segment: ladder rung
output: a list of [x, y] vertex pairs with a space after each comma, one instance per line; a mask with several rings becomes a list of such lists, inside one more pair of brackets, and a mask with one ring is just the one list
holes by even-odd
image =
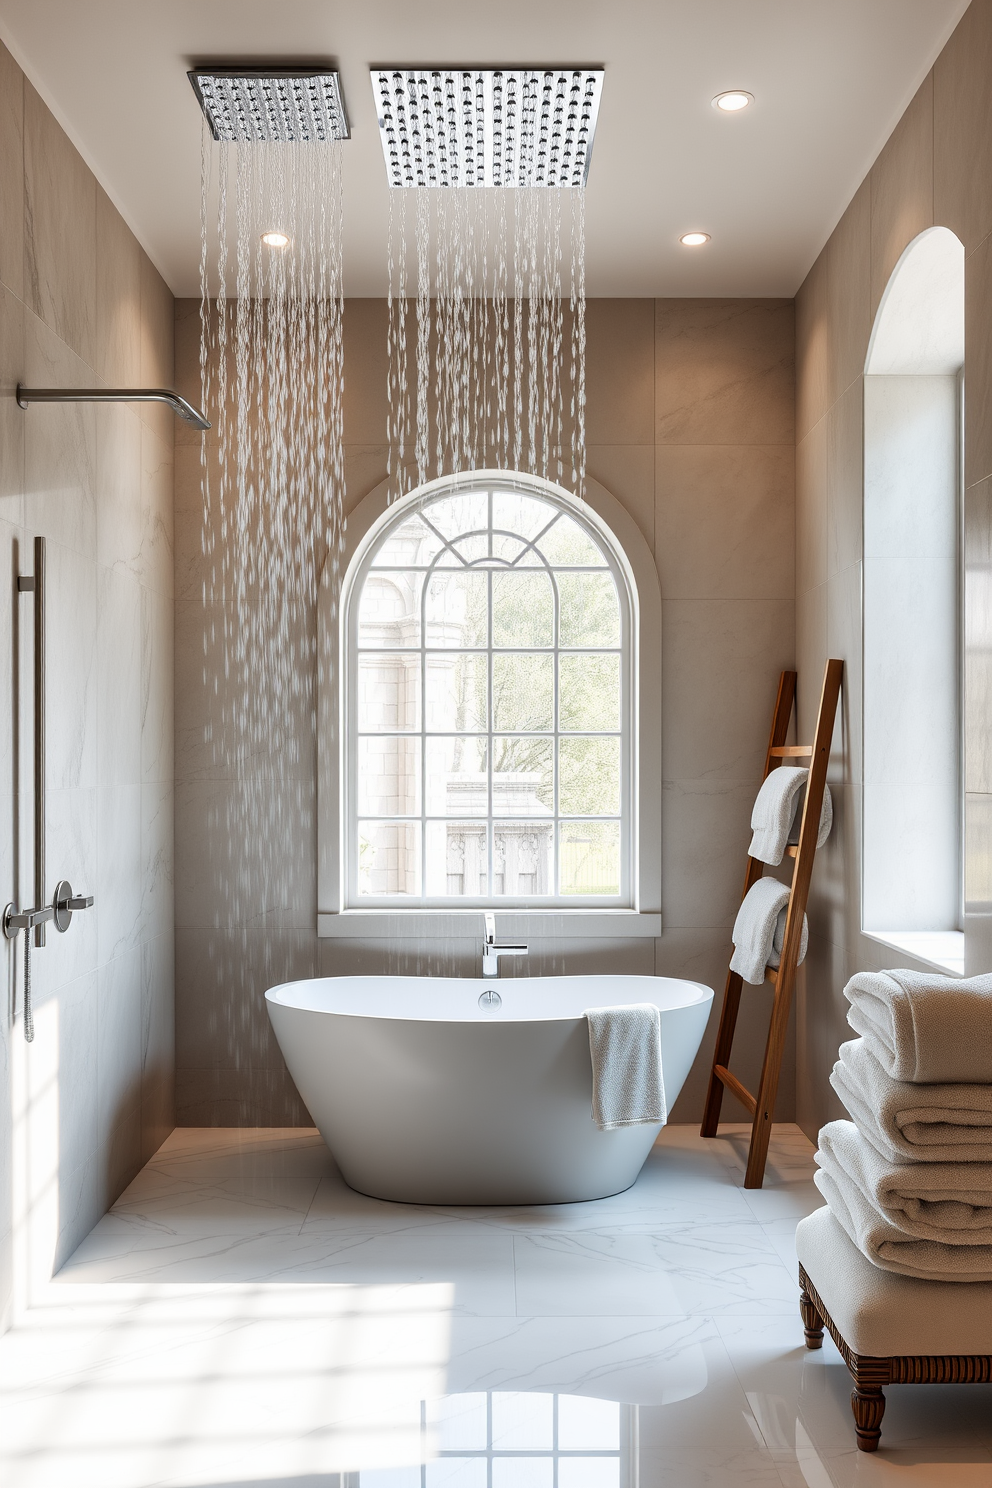
[[797, 746], [775, 746], [769, 748], [768, 753], [770, 757], [779, 758], [808, 758], [812, 756], [813, 750], [812, 746]]
[[785, 855], [791, 858], [795, 858], [798, 853], [798, 848], [797, 844], [788, 844], [785, 849]]
[[739, 1100], [753, 1116], [757, 1105], [756, 1099], [726, 1067], [721, 1065], [714, 1065], [714, 1072], [723, 1085]]
[[777, 986], [777, 982], [780, 968], [769, 965], [765, 969], [765, 979]]

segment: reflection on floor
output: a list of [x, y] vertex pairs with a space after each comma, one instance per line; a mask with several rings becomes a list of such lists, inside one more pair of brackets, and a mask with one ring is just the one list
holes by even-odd
[[346, 1189], [316, 1134], [298, 1131], [177, 1130], [84, 1243], [21, 1324], [0, 1342], [0, 1482], [7, 1488], [657, 1488], [937, 1488], [992, 1488], [992, 1387], [892, 1387], [878, 1456], [855, 1453], [847, 1372], [829, 1341], [819, 1355], [803, 1351], [792, 1240], [796, 1219], [818, 1205], [810, 1146], [796, 1127], [776, 1128], [764, 1190], [741, 1189], [747, 1139], [738, 1127], [707, 1143], [688, 1127], [666, 1129], [636, 1186], [609, 1201], [533, 1209], [442, 1209], [379, 1203]]

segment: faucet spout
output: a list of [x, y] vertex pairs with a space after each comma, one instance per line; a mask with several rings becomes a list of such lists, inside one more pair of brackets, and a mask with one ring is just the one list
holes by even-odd
[[528, 946], [524, 944], [510, 945], [496, 945], [495, 918], [494, 914], [486, 913], [482, 963], [482, 978], [497, 978], [499, 974], [499, 958], [506, 955], [520, 956], [528, 954]]

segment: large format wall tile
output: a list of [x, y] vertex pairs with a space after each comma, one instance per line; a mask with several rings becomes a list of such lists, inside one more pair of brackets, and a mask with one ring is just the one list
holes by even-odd
[[966, 258], [965, 275], [965, 484], [969, 487], [992, 474], [992, 336], [988, 333], [992, 322], [992, 234]]
[[992, 230], [992, 97], [988, 86], [992, 69], [992, 5], [989, 0], [973, 0], [934, 66], [934, 220], [956, 232], [969, 254]]
[[657, 300], [656, 304], [655, 440], [659, 444], [793, 444], [794, 436], [794, 308], [790, 300]]
[[889, 279], [904, 249], [920, 233], [934, 224], [934, 88], [932, 72], [926, 78], [896, 127], [870, 172], [871, 313], [874, 317]]
[[[47, 538], [47, 897], [61, 876], [97, 902], [76, 915], [64, 936], [49, 927], [46, 946], [34, 955], [36, 1041], [24, 1048], [19, 956], [11, 982], [14, 1022], [4, 1019], [0, 1062], [0, 1330], [9, 1321], [14, 1300], [9, 1262], [12, 1222], [40, 1283], [69, 1254], [173, 1126], [172, 695], [172, 414], [143, 416], [136, 406], [38, 405], [21, 412], [14, 403], [15, 381], [44, 386], [170, 384], [173, 377], [173, 299], [164, 283], [41, 100], [0, 47], [0, 538], [6, 545], [8, 574], [34, 570], [33, 537]], [[32, 605], [27, 594], [16, 605], [16, 673], [12, 602], [2, 605], [0, 682], [18, 706], [0, 745], [10, 791], [0, 854], [5, 900], [33, 903]], [[14, 1134], [6, 1080], [12, 1064], [22, 1072], [13, 1092], [26, 1091], [17, 1140], [23, 1143], [29, 1208], [13, 1220], [9, 1190]]]
[[862, 375], [870, 331], [870, 188], [867, 179], [860, 187], [796, 296], [796, 375], [797, 440], [802, 440], [855, 379]]
[[95, 179], [33, 88], [26, 82], [24, 109], [24, 257], [25, 298], [37, 315], [91, 368], [96, 356], [97, 247]]
[[654, 300], [623, 299], [619, 300], [591, 300], [587, 302], [586, 438], [589, 445], [651, 444], [653, 438], [655, 379], [654, 332]]
[[656, 450], [655, 550], [664, 599], [792, 599], [795, 581], [795, 454], [792, 445], [709, 445], [660, 445]]
[[24, 191], [23, 168], [24, 83], [23, 76], [7, 49], [0, 42], [0, 225], [0, 282], [19, 297], [23, 291], [24, 253]]

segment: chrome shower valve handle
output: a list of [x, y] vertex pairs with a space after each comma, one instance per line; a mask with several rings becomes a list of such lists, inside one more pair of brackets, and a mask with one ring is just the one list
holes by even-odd
[[93, 895], [74, 895], [71, 883], [67, 880], [61, 880], [56, 887], [53, 898], [52, 911], [55, 928], [63, 933], [68, 929], [74, 911], [79, 911], [92, 907], [94, 900]]

